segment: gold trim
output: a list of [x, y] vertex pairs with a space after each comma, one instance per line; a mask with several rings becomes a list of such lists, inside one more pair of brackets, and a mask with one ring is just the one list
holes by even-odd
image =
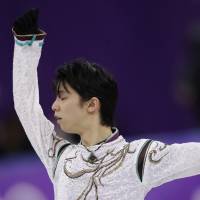
[[[136, 152], [136, 148], [132, 151], [130, 151], [130, 143], [126, 144], [122, 149], [115, 153], [113, 153], [114, 149], [112, 150], [107, 151], [105, 155], [100, 158], [93, 164], [90, 163], [90, 166], [87, 165], [89, 160], [85, 159], [81, 154], [83, 161], [87, 163], [85, 164], [89, 167], [87, 169], [83, 169], [77, 172], [73, 173], [66, 169], [66, 164], [73, 159], [74, 159], [78, 156], [76, 155], [73, 157], [65, 159], [64, 169], [64, 173], [70, 178], [75, 179], [80, 177], [84, 175], [84, 174], [93, 173], [91, 176], [87, 186], [86, 187], [82, 192], [78, 198], [77, 200], [86, 199], [86, 198], [91, 191], [93, 187], [95, 188], [95, 192], [96, 200], [99, 199], [98, 194], [98, 183], [102, 186], [104, 186], [101, 181], [102, 178], [108, 175], [113, 173], [115, 171], [120, 167], [121, 167], [127, 154], [130, 153], [132, 154]], [[104, 160], [109, 156], [112, 158], [108, 160]], [[77, 153], [78, 152], [74, 153], [77, 154]]]
[[[168, 152], [161, 157], [159, 157], [161, 158], [157, 160], [153, 159], [153, 156], [157, 156], [155, 155], [160, 152], [167, 148], [168, 145], [166, 144], [165, 143], [163, 147], [160, 146], [158, 150], [154, 149], [149, 152], [149, 161], [155, 164], [159, 163], [169, 152]], [[158, 145], [158, 141], [157, 143], [155, 149]], [[159, 152], [158, 151], [159, 149]]]

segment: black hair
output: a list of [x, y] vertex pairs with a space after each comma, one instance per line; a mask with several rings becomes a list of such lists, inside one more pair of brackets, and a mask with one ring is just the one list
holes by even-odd
[[66, 63], [58, 68], [56, 76], [54, 83], [54, 87], [57, 93], [61, 83], [64, 87], [67, 82], [80, 96], [82, 101], [83, 102], [88, 101], [93, 97], [97, 97], [100, 102], [100, 116], [101, 124], [107, 126], [114, 126], [114, 114], [117, 102], [118, 96], [118, 90], [117, 83], [114, 79], [112, 75], [101, 66], [95, 63], [92, 63], [83, 58], [78, 58], [69, 63]]

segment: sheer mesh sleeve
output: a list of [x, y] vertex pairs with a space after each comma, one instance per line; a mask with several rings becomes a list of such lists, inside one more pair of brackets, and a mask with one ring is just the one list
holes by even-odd
[[13, 88], [14, 106], [17, 114], [27, 135], [28, 138], [37, 154], [45, 166], [50, 177], [52, 181], [57, 163], [57, 154], [60, 148], [69, 142], [60, 138], [56, 136], [54, 129], [54, 125], [45, 117], [42, 109], [39, 103], [39, 96], [38, 83], [37, 68], [38, 64], [41, 54], [43, 39], [37, 40], [36, 41], [30, 40], [26, 40], [20, 41], [15, 37], [14, 57], [13, 64]]
[[149, 147], [145, 156], [144, 174], [142, 182], [150, 189], [154, 187], [160, 186], [160, 185], [173, 180], [200, 174], [200, 143], [191, 142], [179, 144], [175, 143], [171, 145], [168, 145], [158, 141], [153, 141]]

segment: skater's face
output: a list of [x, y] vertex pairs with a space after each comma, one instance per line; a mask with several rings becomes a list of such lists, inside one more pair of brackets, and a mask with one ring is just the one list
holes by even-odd
[[[55, 100], [52, 105], [52, 109], [54, 112], [54, 114], [58, 124], [63, 131], [69, 133], [77, 133], [81, 132], [81, 130], [85, 129], [88, 123], [88, 116], [94, 112], [96, 112], [96, 106], [91, 106], [95, 104], [91, 104], [91, 100], [86, 102], [81, 102], [81, 98], [79, 94], [72, 88], [67, 84], [66, 83], [65, 88], [61, 83], [58, 89], [58, 93]], [[96, 99], [91, 98], [95, 101]]]

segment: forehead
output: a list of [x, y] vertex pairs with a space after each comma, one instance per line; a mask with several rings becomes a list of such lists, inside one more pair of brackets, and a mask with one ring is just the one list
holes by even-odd
[[67, 83], [63, 84], [61, 81], [59, 84], [58, 82], [57, 89], [57, 95], [59, 96], [67, 94], [67, 95], [72, 97], [73, 98], [78, 98], [76, 99], [81, 100], [81, 98], [79, 94]]
[[60, 94], [67, 93], [71, 95], [78, 95], [79, 96], [77, 92], [66, 82], [65, 83], [61, 82], [59, 84], [58, 82], [57, 89], [57, 94]]
[[61, 92], [71, 92], [72, 90], [72, 88], [68, 85], [70, 84], [59, 82], [61, 83], [58, 83], [57, 87], [57, 91], [59, 92], [63, 91]]

